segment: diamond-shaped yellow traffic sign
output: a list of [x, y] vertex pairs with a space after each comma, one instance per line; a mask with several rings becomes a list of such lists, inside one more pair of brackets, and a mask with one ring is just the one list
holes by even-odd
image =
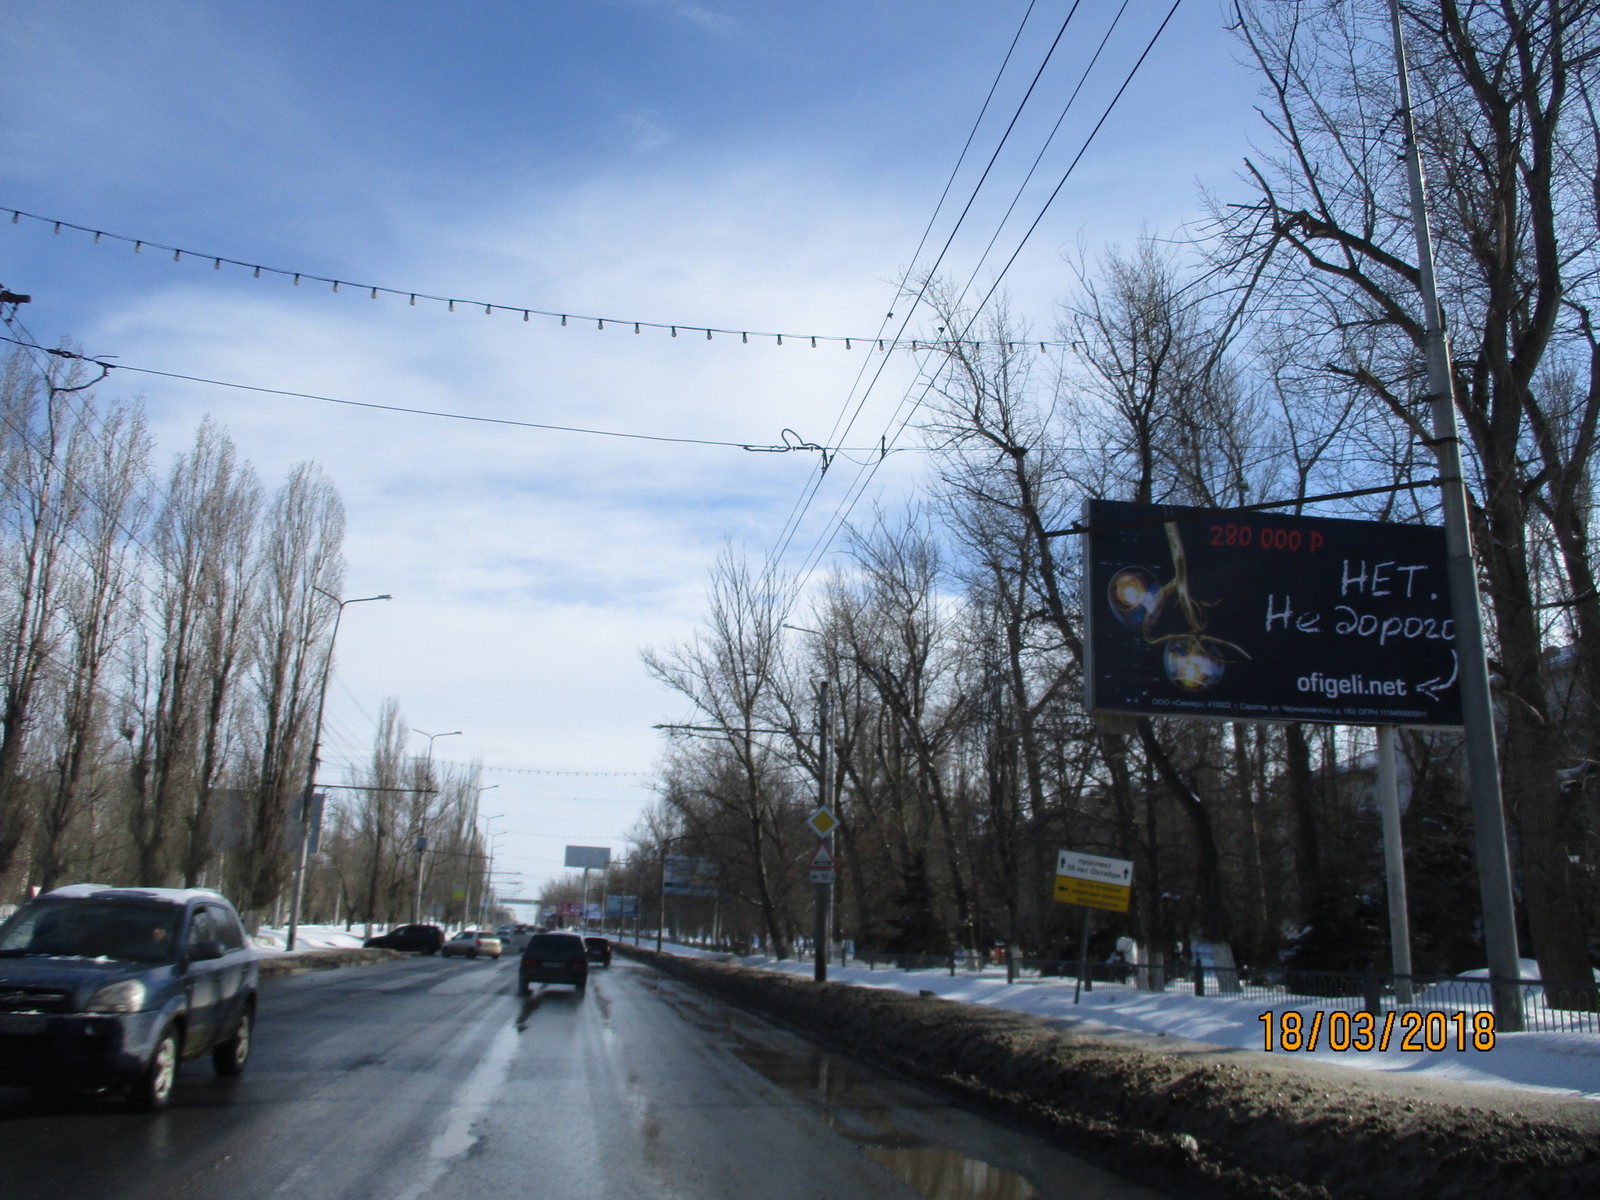
[[806, 824], [815, 832], [818, 837], [825, 838], [831, 835], [840, 823], [837, 817], [827, 807], [820, 807], [808, 817]]

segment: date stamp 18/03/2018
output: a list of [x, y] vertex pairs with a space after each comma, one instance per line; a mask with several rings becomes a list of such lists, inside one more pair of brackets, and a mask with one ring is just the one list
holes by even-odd
[[1369, 1012], [1315, 1011], [1308, 1019], [1298, 1011], [1269, 1011], [1261, 1013], [1258, 1019], [1264, 1024], [1264, 1052], [1314, 1052], [1320, 1049], [1336, 1052], [1386, 1052], [1393, 1047], [1403, 1052], [1490, 1051], [1495, 1045], [1494, 1015], [1486, 1011], [1471, 1013], [1430, 1010], [1407, 1010], [1377, 1015]]

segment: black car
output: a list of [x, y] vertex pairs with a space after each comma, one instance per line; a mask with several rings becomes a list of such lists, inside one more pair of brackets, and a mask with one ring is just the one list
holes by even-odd
[[365, 947], [390, 949], [428, 954], [438, 954], [446, 939], [444, 932], [439, 926], [424, 924], [411, 924], [398, 927], [385, 934], [368, 938], [363, 943]]
[[588, 958], [584, 938], [575, 932], [543, 932], [532, 935], [524, 949], [519, 963], [519, 990], [526, 995], [531, 983], [557, 983], [573, 985], [580, 995], [585, 990], [588, 973]]
[[123, 1091], [133, 1107], [153, 1111], [167, 1105], [180, 1061], [210, 1052], [217, 1075], [239, 1076], [249, 1056], [256, 1013], [259, 965], [234, 908], [218, 893], [204, 889], [117, 888], [79, 883], [33, 897], [0, 927], [0, 1084], [40, 1086], [55, 1091], [83, 1093]]
[[589, 961], [604, 967], [610, 967], [612, 956], [612, 947], [608, 938], [598, 935], [584, 935], [586, 954]]

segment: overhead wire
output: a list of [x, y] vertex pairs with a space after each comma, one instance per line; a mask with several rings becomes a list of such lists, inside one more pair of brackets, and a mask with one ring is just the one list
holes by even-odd
[[[967, 335], [1016, 261], [1146, 60], [1183, 1], [1174, 0], [1171, 6], [1054, 187], [979, 303], [972, 308], [961, 333], [950, 340], [958, 346], [968, 341]], [[801, 593], [884, 461], [881, 457], [858, 472], [858, 484], [853, 486], [817, 539], [800, 570], [791, 594], [797, 596]], [[886, 433], [882, 443], [886, 446], [898, 440], [923, 403], [935, 379], [936, 375], [929, 377], [914, 402], [909, 391], [888, 424], [895, 429], [891, 440]]]
[[372, 410], [458, 421], [649, 442], [737, 449], [753, 453], [786, 453], [798, 451], [820, 451], [824, 448], [816, 443], [806, 441], [791, 429], [781, 431], [779, 443], [744, 442], [639, 433], [535, 422], [356, 400], [300, 391], [248, 384], [104, 360], [61, 348], [51, 348], [0, 334], [0, 340], [65, 359], [81, 360], [104, 368], [248, 392]]
[[[923, 278], [917, 297], [917, 303], [925, 296], [926, 290], [953, 244], [956, 235], [970, 213], [977, 197], [1021, 117], [1023, 111], [1048, 66], [1079, 7], [1078, 3], [1074, 2], [1033, 76], [995, 148], [984, 171], [969, 194], [966, 204], [950, 232], [935, 262], [921, 273]], [[887, 428], [892, 427], [894, 419], [892, 414], [880, 444], [883, 450], [877, 463], [861, 464], [861, 469], [857, 471], [854, 481], [847, 488], [844, 496], [835, 508], [834, 514], [824, 526], [825, 540], [821, 543], [824, 547], [819, 553], [825, 553], [825, 547], [835, 535], [834, 531], [835, 519], [847, 504], [852, 510], [855, 502], [852, 496], [859, 496], [858, 488], [864, 488], [876, 474], [877, 467], [887, 455]], [[792, 530], [787, 533], [775, 558], [780, 558], [785, 553], [796, 530]], [[808, 553], [806, 563], [799, 574], [804, 578], [809, 578], [812, 567], [810, 566], [812, 555]], [[852, 417], [851, 425], [858, 418], [867, 398], [865, 394]], [[882, 373], [881, 369], [872, 381], [874, 386]], [[924, 388], [924, 395], [931, 384], [931, 380]], [[896, 409], [896, 414], [904, 403], [904, 399]], [[919, 375], [926, 375], [925, 370], [919, 370]], [[908, 311], [907, 316], [908, 321], [913, 314]], [[1011, 58], [1009, 51], [1005, 62]], [[1019, 26], [1018, 36], [1022, 33]], [[868, 394], [872, 391], [869, 385]], [[1003, 74], [1005, 64], [1001, 68]]]
[[[915, 258], [906, 278], [908, 282], [920, 274], [921, 278], [916, 295], [908, 306], [902, 305], [898, 296], [895, 307], [905, 309], [895, 340], [902, 338], [958, 234], [971, 212], [977, 198], [1017, 125], [1022, 113], [1054, 55], [1079, 8], [1080, 0], [1074, 1], [1011, 116], [979, 178], [970, 191], [967, 198], [934, 262], [924, 270], [918, 271]], [[991, 100], [1007, 67], [1032, 11], [1030, 4], [999, 70], [932, 216], [927, 229], [932, 227]], [[822, 476], [820, 471], [803, 503], [786, 524], [775, 550], [769, 554], [769, 562], [775, 564], [782, 560], [820, 486]], [[837, 420], [833, 429], [841, 443], [859, 417], [878, 382], [882, 377], [886, 362], [881, 362], [841, 433]], [[926, 242], [927, 230], [918, 246], [918, 255]], [[915, 351], [918, 339], [911, 339]]]

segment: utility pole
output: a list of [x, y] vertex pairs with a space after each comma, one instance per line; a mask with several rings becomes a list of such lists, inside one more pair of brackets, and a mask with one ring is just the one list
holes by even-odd
[[1447, 543], [1447, 568], [1459, 666], [1469, 795], [1473, 817], [1486, 947], [1496, 1028], [1502, 1032], [1518, 1032], [1524, 1028], [1514, 906], [1493, 711], [1462, 460], [1449, 347], [1438, 300], [1424, 179], [1411, 102], [1409, 75], [1398, 0], [1389, 0], [1401, 103], [1401, 114], [1424, 319], [1427, 378]]
[[[829, 956], [832, 897], [834, 886], [832, 882], [814, 883], [815, 904], [814, 947], [814, 982], [826, 982]], [[829, 810], [829, 792], [830, 770], [829, 759], [830, 699], [828, 681], [824, 680], [819, 687], [819, 807], [825, 811]], [[833, 838], [831, 831], [820, 840], [833, 860]]]

